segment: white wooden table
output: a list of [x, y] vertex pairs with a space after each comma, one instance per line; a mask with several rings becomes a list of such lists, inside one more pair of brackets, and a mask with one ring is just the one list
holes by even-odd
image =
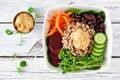
[[[120, 0], [0, 0], [0, 80], [120, 80]], [[43, 53], [36, 53], [39, 57], [31, 61], [29, 58], [25, 58], [28, 52], [35, 43], [35, 42], [41, 38], [42, 32], [42, 27], [44, 18], [44, 14], [47, 8], [53, 4], [58, 4], [62, 5], [67, 4], [79, 4], [77, 3], [82, 4], [97, 5], [102, 6], [108, 9], [110, 13], [112, 22], [113, 34], [113, 44], [112, 59], [110, 67], [107, 71], [94, 74], [72, 74], [64, 75], [60, 73], [55, 72], [48, 69], [45, 65], [44, 60]], [[18, 46], [20, 38], [19, 40], [20, 35], [15, 33], [12, 35], [6, 35], [5, 30], [8, 29], [15, 31], [13, 27], [12, 21], [15, 14], [21, 11], [27, 11], [27, 9], [31, 6], [37, 9], [40, 13], [40, 18], [36, 20], [36, 24], [35, 28], [30, 34], [22, 35], [24, 41], [22, 46], [19, 45]], [[16, 71], [16, 68], [21, 60], [26, 60], [28, 63], [28, 65], [24, 70], [20, 76]], [[12, 58], [12, 56], [15, 53], [20, 57], [16, 59]]]

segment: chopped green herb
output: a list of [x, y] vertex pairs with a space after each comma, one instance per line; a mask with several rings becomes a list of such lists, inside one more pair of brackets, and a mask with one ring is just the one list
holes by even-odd
[[35, 8], [31, 7], [29, 7], [28, 10], [29, 13], [34, 13], [35, 17], [35, 18], [39, 18], [40, 14], [40, 13], [37, 12]]
[[26, 67], [27, 66], [27, 62], [23, 60], [23, 61], [20, 62], [20, 67]]
[[5, 31], [7, 35], [12, 35], [13, 33], [10, 29], [6, 29]]
[[29, 7], [28, 10], [29, 13], [34, 13], [36, 11], [35, 8], [31, 7]]
[[22, 34], [20, 34], [20, 41], [19, 45], [23, 45], [23, 41]]
[[36, 18], [39, 18], [40, 14], [36, 12], [35, 15]]
[[14, 58], [17, 58], [17, 56], [15, 52], [13, 55]]
[[19, 67], [17, 67], [17, 71], [20, 75], [21, 72], [21, 68]]

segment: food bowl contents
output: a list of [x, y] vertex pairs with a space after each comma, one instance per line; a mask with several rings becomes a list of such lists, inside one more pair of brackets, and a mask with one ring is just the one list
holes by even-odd
[[85, 56], [86, 53], [91, 53], [93, 44], [94, 44], [94, 41], [92, 40], [93, 36], [95, 33], [94, 29], [90, 29], [88, 25], [82, 23], [76, 22], [77, 23], [71, 22], [73, 23], [69, 23], [64, 31], [64, 34], [62, 38], [63, 47], [64, 47], [70, 50], [70, 51], [74, 56], [78, 55], [79, 56]]
[[48, 21], [50, 25], [50, 27], [49, 31], [46, 36], [47, 40], [48, 54], [48, 59], [50, 63], [54, 66], [59, 68], [62, 72], [71, 72], [80, 71], [84, 69], [93, 70], [100, 69], [104, 62], [104, 56], [107, 40], [107, 36], [105, 30], [105, 23], [104, 25], [105, 18], [105, 14], [103, 11], [87, 10], [82, 10], [75, 8], [71, 8], [63, 12], [61, 11], [59, 11], [52, 16], [51, 17]]
[[15, 28], [18, 32], [25, 34], [26, 33], [32, 32], [31, 31], [33, 30], [35, 23], [35, 21], [33, 17], [30, 13], [26, 12], [21, 12], [19, 13], [15, 16], [13, 23]]

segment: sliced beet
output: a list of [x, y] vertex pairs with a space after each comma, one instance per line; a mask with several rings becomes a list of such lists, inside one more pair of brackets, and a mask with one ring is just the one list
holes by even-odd
[[58, 55], [60, 51], [60, 49], [52, 48], [49, 44], [48, 47], [49, 49], [53, 54]]
[[49, 46], [52, 48], [55, 48], [60, 49], [62, 46], [62, 37], [60, 33], [59, 32], [55, 32], [51, 37], [50, 35], [48, 42], [49, 42]]
[[55, 66], [59, 66], [60, 59], [59, 61], [58, 56], [59, 55], [54, 55], [51, 51], [47, 52], [49, 53], [49, 56], [52, 62]]

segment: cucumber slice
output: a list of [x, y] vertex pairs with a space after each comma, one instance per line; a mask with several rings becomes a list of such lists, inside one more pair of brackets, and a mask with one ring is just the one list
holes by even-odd
[[92, 51], [92, 55], [96, 56], [97, 57], [101, 56], [102, 54], [103, 56], [103, 52], [99, 53]]
[[91, 58], [94, 60], [98, 58], [92, 54], [91, 53]]
[[105, 44], [97, 45], [99, 44], [94, 44], [94, 48], [100, 49], [104, 49], [105, 48]]
[[97, 53], [103, 53], [104, 52], [104, 48], [102, 49], [93, 48], [93, 51]]
[[107, 40], [107, 38], [105, 34], [103, 33], [96, 33], [94, 37], [94, 39], [95, 43], [100, 44], [105, 44]]

